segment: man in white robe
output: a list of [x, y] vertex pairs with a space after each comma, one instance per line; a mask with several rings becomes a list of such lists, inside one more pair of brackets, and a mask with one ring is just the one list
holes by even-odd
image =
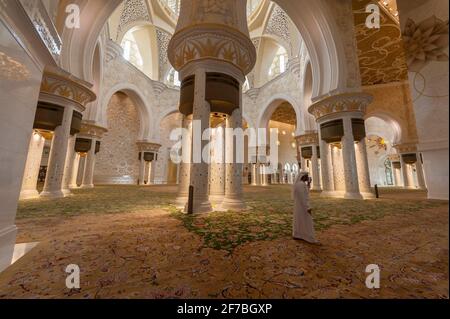
[[309, 179], [308, 172], [300, 172], [293, 187], [294, 210], [293, 227], [293, 238], [299, 240], [303, 240], [310, 243], [316, 244], [319, 242], [315, 239], [314, 224], [312, 216], [312, 212], [309, 205], [309, 190], [308, 183]]

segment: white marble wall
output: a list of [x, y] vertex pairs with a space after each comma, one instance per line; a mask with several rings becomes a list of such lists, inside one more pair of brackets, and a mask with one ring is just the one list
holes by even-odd
[[[447, 26], [443, 28], [448, 32], [442, 36], [448, 40], [435, 42], [439, 44], [432, 53], [425, 50], [425, 57], [419, 57], [409, 67], [409, 76], [414, 105], [419, 141], [419, 151], [423, 153], [425, 175], [429, 198], [448, 200], [449, 178], [448, 162], [449, 110], [449, 87], [448, 58], [437, 61], [434, 57], [437, 49], [442, 54], [449, 55], [448, 36], [449, 2], [440, 0], [427, 0], [421, 1], [397, 0], [398, 4], [402, 30], [405, 30], [408, 20], [413, 22], [416, 27], [426, 25], [430, 36], [425, 38], [418, 45], [429, 45], [432, 37], [436, 37], [437, 33], [432, 22], [437, 23], [447, 22]], [[425, 64], [416, 64], [420, 60], [425, 58]], [[429, 21], [425, 24], [421, 24], [425, 21]], [[407, 52], [412, 54], [411, 50]]]

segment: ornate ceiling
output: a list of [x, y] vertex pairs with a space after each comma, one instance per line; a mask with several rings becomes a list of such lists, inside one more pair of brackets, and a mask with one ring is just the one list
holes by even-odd
[[275, 110], [271, 118], [272, 121], [275, 121], [296, 126], [297, 123], [296, 118], [296, 114], [294, 108], [289, 103], [285, 102], [284, 102]]
[[[362, 84], [366, 86], [399, 82], [407, 80], [408, 69], [407, 69], [405, 53], [401, 33], [400, 26], [394, 11], [389, 11], [381, 2], [372, 0], [353, 0], [353, 8], [354, 14], [357, 45]], [[380, 7], [381, 17], [381, 27], [378, 29], [369, 29], [366, 25], [366, 20], [368, 16], [366, 12], [366, 7], [370, 4], [375, 4]]]

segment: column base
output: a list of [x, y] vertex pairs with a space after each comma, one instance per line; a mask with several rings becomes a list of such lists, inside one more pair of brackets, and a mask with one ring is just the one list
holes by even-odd
[[223, 202], [224, 198], [224, 194], [220, 194], [218, 195], [211, 195], [209, 196], [209, 200], [212, 205], [219, 205]]
[[335, 191], [322, 191], [320, 196], [322, 197], [339, 198], [343, 198], [344, 196], [343, 192]]
[[76, 189], [81, 188], [77, 185], [69, 185], [69, 189]]
[[174, 204], [177, 209], [184, 210], [186, 206], [188, 201], [188, 197], [186, 196], [179, 196], [181, 197], [177, 197], [174, 203]]
[[344, 199], [347, 199], [360, 200], [364, 199], [362, 194], [360, 193], [349, 193], [347, 191], [344, 195]]
[[23, 190], [25, 191], [21, 191], [20, 195], [19, 200], [24, 200], [35, 199], [39, 198], [39, 192], [36, 190]]
[[229, 198], [224, 198], [224, 199], [219, 209], [219, 211], [233, 211], [238, 212], [246, 210], [246, 204], [241, 199]]
[[94, 184], [87, 184], [85, 185], [81, 185], [80, 188], [83, 189], [90, 189], [94, 188]]
[[[213, 212], [212, 206], [209, 200], [195, 200], [194, 198], [193, 213], [194, 214], [204, 214], [208, 213]], [[184, 211], [186, 213], [188, 213], [188, 204], [187, 202]]]
[[73, 195], [70, 190], [71, 189], [63, 189], [62, 191], [64, 195], [64, 197], [72, 196]]
[[322, 192], [322, 188], [320, 187], [318, 187], [312, 186], [311, 191], [320, 192]]
[[52, 199], [57, 198], [61, 198], [65, 197], [65, 195], [62, 190], [57, 190], [59, 191], [44, 191], [40, 194], [40, 198], [47, 198]]
[[374, 193], [370, 192], [361, 192], [361, 194], [364, 200], [375, 199], [376, 197]]
[[17, 226], [13, 225], [6, 228], [0, 230], [0, 273], [11, 265], [13, 259], [15, 243], [16, 239], [17, 231]]
[[416, 190], [418, 189], [414, 186], [404, 186], [403, 189], [410, 190]]

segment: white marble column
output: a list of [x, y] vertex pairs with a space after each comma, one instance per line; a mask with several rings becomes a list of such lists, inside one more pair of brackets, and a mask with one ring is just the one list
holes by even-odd
[[420, 153], [417, 153], [416, 171], [417, 175], [418, 188], [422, 190], [424, 190], [427, 188], [426, 186], [423, 168], [421, 157]]
[[202, 153], [209, 141], [202, 139], [203, 132], [209, 128], [210, 124], [210, 104], [205, 100], [206, 94], [206, 73], [204, 69], [198, 68], [195, 73], [195, 84], [193, 110], [193, 145], [192, 152], [193, 160], [191, 164], [190, 184], [194, 187], [193, 209], [193, 213], [206, 213], [212, 211], [212, 207], [209, 201], [209, 164], [203, 158]]
[[62, 123], [55, 129], [50, 151], [49, 160], [44, 188], [40, 196], [46, 198], [59, 198], [64, 196], [62, 189], [63, 178], [68, 146], [73, 115], [73, 107], [67, 104], [64, 108]]
[[359, 142], [355, 147], [356, 153], [357, 165], [359, 181], [359, 185], [362, 196], [366, 199], [373, 198], [374, 196], [371, 189], [370, 174], [368, 159], [367, 153], [367, 149], [366, 138], [362, 138]]
[[192, 121], [188, 116], [183, 116], [182, 123], [183, 132], [182, 143], [182, 157], [181, 161], [179, 165], [179, 178], [178, 193], [177, 198], [175, 204], [178, 209], [184, 209], [188, 200], [190, 181], [190, 177], [192, 145]]
[[83, 178], [81, 188], [86, 189], [94, 188], [93, 178], [94, 176], [95, 164], [96, 156], [95, 152], [96, 146], [96, 139], [92, 139], [92, 143], [90, 151], [87, 154], [85, 160], [85, 164]]
[[252, 186], [257, 186], [258, 184], [258, 164], [254, 163], [251, 167], [252, 167]]
[[74, 189], [78, 188], [77, 180], [78, 176], [79, 168], [80, 166], [81, 156], [79, 153], [75, 152], [75, 155], [72, 168], [71, 177], [70, 181], [69, 186], [70, 189]]
[[75, 150], [76, 136], [70, 136], [68, 144], [67, 152], [66, 161], [64, 169], [64, 175], [63, 179], [62, 190], [65, 196], [71, 196], [70, 185], [72, 174], [76, 153]]
[[226, 177], [225, 154], [225, 133], [223, 127], [218, 127], [214, 129], [212, 140], [211, 143], [212, 147], [211, 152], [211, 166], [210, 189], [210, 200], [213, 205], [221, 204], [225, 195], [225, 181]]
[[138, 181], [139, 185], [145, 185], [145, 169], [146, 163], [144, 159], [144, 152], [141, 151], [140, 154], [140, 159], [139, 172]]
[[30, 140], [27, 158], [22, 185], [20, 196], [20, 200], [38, 198], [40, 193], [37, 190], [37, 185], [40, 167], [42, 159], [43, 150], [45, 145], [45, 138], [38, 133], [37, 132], [33, 132]]
[[306, 171], [308, 170], [307, 164], [307, 160], [301, 156], [300, 161], [301, 166], [301, 170]]
[[355, 143], [353, 133], [352, 122], [350, 117], [344, 117], [343, 120], [344, 131], [344, 135], [342, 139], [342, 147], [343, 161], [345, 184], [345, 193], [344, 198], [349, 199], [361, 199], [363, 198], [360, 192], [358, 176], [356, 157], [355, 150]]
[[[244, 210], [246, 206], [243, 200], [242, 173], [243, 175], [243, 164], [239, 162], [237, 153], [240, 146], [235, 144], [233, 137], [229, 138], [231, 134], [226, 134], [226, 152], [232, 151], [233, 153], [232, 164], [227, 161], [226, 166], [225, 197], [222, 206], [222, 210], [240, 211]], [[227, 122], [227, 129], [233, 129], [242, 128], [242, 109], [240, 108], [234, 110], [231, 116], [228, 117]]]
[[322, 191], [322, 196], [334, 196], [334, 190], [335, 192], [334, 183], [334, 179], [332, 171], [332, 164], [331, 153], [329, 144], [325, 141], [321, 139], [320, 134], [320, 130], [319, 132], [320, 147], [321, 159], [322, 183], [323, 193]]
[[[155, 179], [156, 173], [157, 161], [155, 160], [152, 161], [147, 163], [146, 168], [147, 166], [147, 184], [149, 185], [153, 185], [156, 183], [162, 184], [161, 183], [163, 182], [159, 181], [156, 181], [156, 177]], [[167, 176], [167, 171], [166, 174]], [[166, 182], [167, 184], [167, 181]]]
[[268, 186], [267, 175], [267, 165], [265, 164], [261, 164], [260, 167], [260, 185], [263, 186]]
[[394, 168], [392, 165], [393, 169], [394, 181], [394, 186], [398, 187], [402, 187], [403, 185], [401, 169], [399, 168]]
[[313, 145], [312, 148], [313, 148], [312, 153], [311, 163], [312, 173], [312, 190], [315, 191], [321, 191], [322, 189], [320, 179], [319, 158], [317, 150], [317, 145]]
[[401, 168], [403, 180], [403, 187], [406, 189], [415, 189], [414, 182], [413, 184], [412, 170], [409, 164], [406, 164], [403, 159], [403, 157], [404, 156], [400, 155], [401, 164]]

